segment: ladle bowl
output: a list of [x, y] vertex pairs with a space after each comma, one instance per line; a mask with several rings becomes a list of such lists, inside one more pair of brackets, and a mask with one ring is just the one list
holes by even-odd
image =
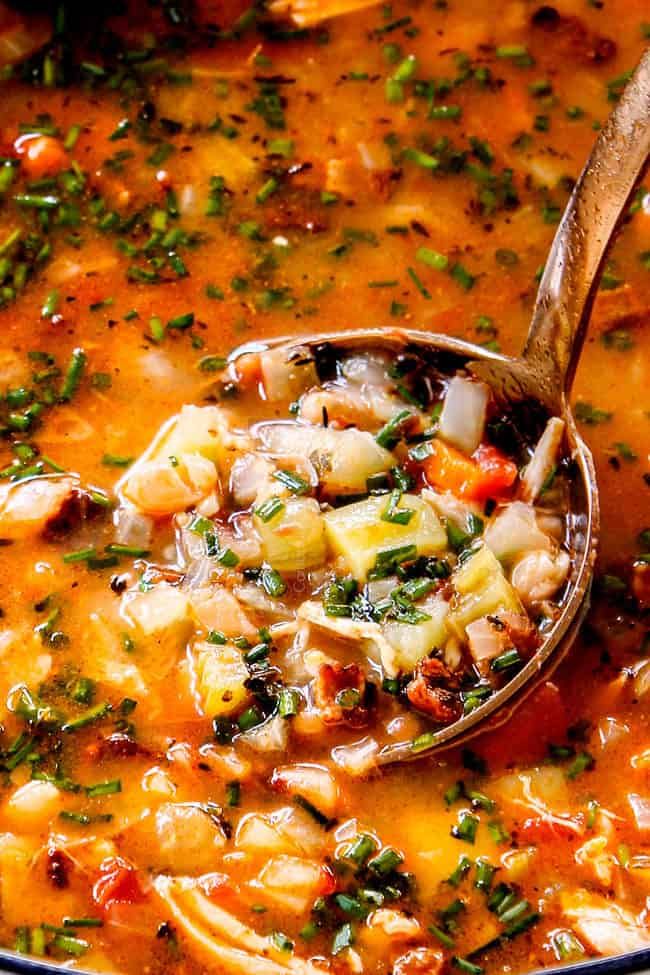
[[384, 747], [377, 758], [380, 764], [412, 759], [437, 749], [447, 748], [507, 720], [518, 705], [552, 672], [573, 644], [587, 610], [599, 535], [599, 495], [592, 455], [579, 434], [569, 404], [569, 395], [606, 256], [650, 157], [650, 49], [641, 60], [599, 136], [572, 193], [554, 239], [539, 287], [523, 354], [516, 359], [449, 336], [402, 328], [383, 328], [340, 331], [290, 339], [280, 338], [264, 343], [248, 343], [232, 352], [231, 362], [245, 354], [267, 348], [286, 348], [288, 357], [326, 345], [342, 350], [379, 348], [397, 353], [408, 347], [448, 366], [442, 372], [465, 368], [489, 384], [497, 401], [511, 407], [532, 407], [562, 418], [565, 425], [565, 455], [573, 459], [572, 493], [568, 518], [567, 541], [572, 560], [572, 569], [560, 613], [537, 652], [515, 676], [476, 709], [443, 729], [426, 732], [414, 741], [397, 742]]

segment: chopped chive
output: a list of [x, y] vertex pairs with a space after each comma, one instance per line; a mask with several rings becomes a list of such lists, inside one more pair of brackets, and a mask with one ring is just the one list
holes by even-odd
[[452, 949], [455, 947], [455, 940], [452, 938], [440, 928], [434, 925], [429, 925], [427, 930], [445, 947]]
[[90, 946], [88, 942], [84, 940], [68, 934], [63, 934], [59, 933], [54, 936], [52, 943], [54, 947], [66, 953], [75, 957], [80, 957], [88, 951]]
[[106, 796], [116, 794], [122, 792], [121, 780], [117, 779], [118, 780], [110, 780], [86, 787], [86, 793], [90, 799], [91, 798]]
[[207, 642], [214, 645], [223, 645], [227, 643], [227, 638], [223, 632], [216, 630], [210, 630], [207, 636]]
[[431, 300], [431, 295], [418, 276], [416, 272], [412, 267], [408, 267], [407, 272], [420, 293], [427, 300]]
[[452, 956], [451, 961], [452, 965], [468, 975], [482, 975], [483, 971], [482, 967], [464, 958], [457, 956]]
[[464, 854], [462, 854], [459, 859], [456, 867], [446, 882], [453, 887], [458, 887], [471, 868], [472, 862], [470, 858]]
[[286, 470], [278, 470], [273, 473], [273, 477], [279, 481], [294, 494], [299, 495], [307, 493], [310, 489], [308, 482], [294, 472]]
[[128, 466], [133, 463], [134, 458], [106, 453], [102, 458], [102, 462], [105, 466], [118, 467], [122, 468]]
[[57, 313], [60, 298], [58, 290], [54, 289], [47, 296], [41, 311], [42, 318], [51, 318]]
[[595, 763], [594, 757], [586, 751], [583, 751], [576, 755], [576, 756], [566, 772], [566, 777], [571, 780], [576, 778], [585, 771], [591, 769]]
[[134, 557], [146, 557], [149, 553], [149, 549], [118, 543], [111, 543], [105, 547], [105, 552], [113, 554]]
[[79, 385], [87, 362], [87, 358], [86, 354], [82, 348], [75, 348], [73, 352], [65, 375], [63, 384], [59, 395], [59, 399], [64, 402], [71, 400]]
[[94, 546], [90, 546], [64, 554], [62, 558], [63, 562], [67, 564], [72, 564], [86, 561], [96, 555], [96, 550]]
[[262, 571], [260, 577], [261, 584], [267, 595], [276, 598], [284, 594], [287, 587], [282, 577], [278, 571], [269, 567], [265, 567]]
[[367, 866], [370, 871], [380, 876], [386, 876], [395, 870], [400, 866], [404, 859], [401, 853], [391, 847], [386, 847], [368, 862]]
[[255, 513], [263, 523], [267, 523], [284, 510], [285, 506], [281, 498], [277, 496], [272, 496], [253, 509]]
[[286, 718], [293, 717], [298, 714], [299, 703], [301, 699], [299, 692], [290, 688], [282, 688], [278, 695], [278, 713], [281, 717]]
[[392, 524], [407, 525], [411, 520], [415, 512], [413, 509], [405, 508], [399, 509], [398, 506], [402, 496], [402, 492], [396, 489], [390, 493], [388, 504], [381, 514], [381, 519]]
[[93, 723], [105, 717], [112, 710], [111, 705], [107, 702], [95, 706], [76, 718], [65, 722], [61, 728], [62, 732], [66, 732], [75, 731], [88, 726]]
[[442, 271], [447, 269], [449, 261], [446, 255], [427, 247], [420, 247], [416, 252], [416, 259], [430, 267], [436, 270]]
[[491, 661], [491, 670], [495, 672], [501, 672], [522, 664], [522, 659], [518, 651], [514, 648], [506, 651]]
[[401, 438], [400, 428], [414, 415], [409, 409], [403, 409], [390, 419], [377, 434], [375, 438], [378, 445], [386, 449], [390, 450], [394, 448]]

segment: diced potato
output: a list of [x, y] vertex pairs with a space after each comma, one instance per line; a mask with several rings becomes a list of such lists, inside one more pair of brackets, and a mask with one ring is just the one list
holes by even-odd
[[550, 538], [539, 528], [534, 507], [523, 502], [516, 501], [508, 504], [499, 510], [490, 521], [485, 529], [484, 538], [485, 543], [500, 561], [507, 561], [526, 551], [537, 550], [549, 550], [551, 546]]
[[265, 522], [258, 515], [254, 515], [254, 524], [262, 540], [264, 559], [274, 568], [280, 571], [293, 572], [317, 566], [323, 563], [326, 557], [325, 528], [318, 501], [311, 498], [294, 498], [284, 501], [282, 510], [270, 520]]
[[566, 891], [561, 894], [561, 906], [564, 913], [580, 937], [601, 955], [613, 955], [647, 947], [648, 941], [648, 932], [646, 927], [640, 924], [632, 913], [612, 902], [582, 889], [574, 892]]
[[375, 564], [379, 553], [411, 545], [415, 546], [417, 555], [434, 555], [444, 550], [447, 544], [447, 535], [440, 521], [430, 506], [419, 497], [411, 495], [403, 495], [396, 510], [409, 509], [414, 512], [409, 522], [405, 525], [381, 519], [388, 503], [387, 496], [371, 497], [329, 512], [324, 516], [328, 541], [333, 552], [344, 559], [350, 572], [360, 581], [364, 580]]
[[415, 624], [390, 621], [381, 626], [391, 650], [382, 647], [381, 659], [384, 670], [388, 676], [394, 676], [400, 673], [409, 673], [414, 670], [418, 662], [427, 656], [434, 648], [441, 649], [449, 637], [445, 621], [449, 611], [449, 603], [434, 595], [416, 607], [429, 615], [431, 619]]
[[9, 826], [23, 832], [41, 832], [46, 833], [50, 822], [62, 807], [62, 794], [54, 784], [43, 781], [30, 781], [16, 790], [9, 798], [4, 809], [4, 818]]
[[368, 477], [391, 468], [395, 463], [395, 459], [391, 453], [378, 445], [370, 433], [353, 428], [347, 429], [327, 428], [291, 422], [263, 423], [257, 430], [264, 448], [281, 457], [299, 458], [309, 461], [318, 476], [320, 482], [331, 495], [354, 494], [365, 491]]
[[226, 836], [221, 825], [198, 804], [190, 802], [179, 803], [167, 802], [160, 806], [155, 815], [155, 830], [153, 834], [148, 830], [153, 847], [151, 859], [157, 868], [173, 873], [192, 874], [200, 874], [216, 867], [220, 859], [220, 853], [226, 842]]
[[194, 657], [198, 691], [205, 714], [211, 717], [227, 717], [233, 715], [245, 705], [250, 696], [245, 684], [249, 677], [249, 673], [241, 654], [235, 647], [230, 645], [216, 646], [201, 642], [194, 649]]
[[465, 561], [459, 565], [453, 575], [452, 580], [456, 592], [462, 595], [471, 593], [484, 587], [489, 580], [495, 576], [503, 575], [503, 571], [499, 562], [488, 546], [482, 545]]
[[229, 638], [243, 636], [251, 640], [257, 635], [257, 628], [253, 625], [244, 611], [238, 599], [229, 589], [219, 585], [203, 585], [192, 590], [189, 595], [192, 611], [203, 627], [209, 630], [217, 630], [223, 633]]
[[218, 461], [223, 431], [227, 423], [222, 411], [216, 406], [199, 407], [192, 405], [185, 405], [177, 415], [161, 429], [151, 446], [151, 459], [165, 458], [185, 453], [199, 454], [216, 463]]
[[134, 658], [147, 674], [159, 679], [165, 676], [179, 659], [191, 634], [193, 627], [190, 603], [185, 593], [167, 583], [160, 583], [148, 591], [129, 591], [123, 596], [121, 611], [123, 618], [130, 623], [135, 630], [133, 640], [135, 645]]
[[163, 517], [186, 510], [196, 505], [209, 495], [217, 486], [218, 475], [215, 463], [199, 454], [182, 453], [155, 460], [145, 460], [135, 465], [122, 482], [121, 493], [141, 512], [156, 517]]
[[270, 859], [260, 872], [258, 880], [259, 889], [270, 901], [299, 915], [314, 899], [323, 885], [323, 873], [320, 864], [290, 855], [279, 855]]
[[313, 764], [300, 763], [293, 765], [282, 766], [275, 769], [271, 781], [272, 786], [279, 791], [302, 796], [323, 813], [329, 816], [333, 815], [337, 809], [339, 798], [339, 791], [335, 780], [330, 771], [325, 767]]
[[453, 601], [451, 611], [448, 616], [448, 624], [460, 638], [464, 638], [466, 627], [472, 622], [488, 615], [492, 616], [504, 611], [525, 615], [522, 605], [516, 592], [504, 576], [500, 563], [487, 546], [483, 545], [453, 574], [452, 581], [457, 595]]
[[9, 484], [3, 484], [0, 488], [0, 530], [4, 538], [18, 539], [42, 531], [48, 521], [57, 515], [78, 484], [77, 479], [69, 476], [46, 476], [32, 478]]

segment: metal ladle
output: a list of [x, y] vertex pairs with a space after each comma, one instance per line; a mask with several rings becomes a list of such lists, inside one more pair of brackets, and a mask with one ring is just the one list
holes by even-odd
[[568, 398], [606, 256], [650, 156], [650, 50], [646, 51], [600, 134], [576, 184], [553, 241], [539, 286], [529, 332], [521, 358], [512, 358], [448, 336], [398, 328], [345, 331], [289, 340], [280, 338], [264, 344], [251, 343], [233, 352], [233, 358], [256, 349], [286, 347], [288, 355], [327, 344], [341, 349], [382, 347], [396, 353], [406, 346], [436, 354], [473, 372], [491, 386], [497, 400], [511, 404], [532, 402], [564, 420], [567, 451], [574, 461], [575, 475], [568, 536], [572, 557], [572, 573], [560, 613], [539, 650], [513, 678], [471, 713], [442, 729], [426, 733], [415, 741], [404, 741], [385, 746], [377, 757], [380, 765], [410, 759], [439, 748], [446, 748], [508, 719], [516, 706], [550, 673], [573, 643], [586, 612], [598, 541], [599, 523], [599, 498], [592, 455], [576, 429]]

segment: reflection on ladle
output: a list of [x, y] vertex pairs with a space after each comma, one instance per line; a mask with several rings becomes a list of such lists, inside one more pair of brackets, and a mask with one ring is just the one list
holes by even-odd
[[232, 359], [264, 347], [286, 348], [287, 355], [326, 344], [341, 350], [379, 348], [394, 355], [409, 346], [434, 356], [450, 357], [489, 384], [497, 401], [509, 404], [533, 403], [565, 421], [566, 452], [574, 461], [574, 487], [567, 535], [573, 562], [569, 586], [560, 615], [548, 631], [541, 647], [516, 675], [478, 707], [446, 727], [423, 734], [417, 740], [385, 745], [379, 756], [379, 763], [407, 760], [438, 748], [451, 746], [491, 725], [505, 721], [514, 709], [570, 648], [586, 611], [598, 539], [599, 521], [598, 491], [591, 454], [578, 433], [567, 401], [606, 255], [632, 195], [641, 178], [650, 154], [650, 51], [645, 54], [599, 136], [588, 161], [574, 189], [553, 242], [541, 282], [523, 355], [516, 359], [446, 336], [398, 328], [339, 332], [294, 340], [279, 339], [263, 346], [255, 342], [235, 350]]

